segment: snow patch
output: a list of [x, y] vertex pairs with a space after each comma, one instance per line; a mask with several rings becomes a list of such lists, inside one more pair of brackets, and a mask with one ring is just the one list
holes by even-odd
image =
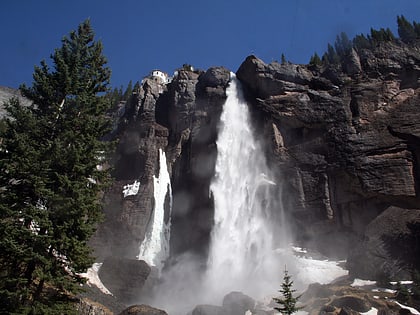
[[366, 315], [377, 315], [378, 311], [379, 310], [373, 307], [368, 311], [366, 312], [362, 312], [359, 314]]
[[94, 285], [95, 286], [105, 294], [109, 295], [113, 295], [104, 285], [100, 279], [98, 274], [99, 270], [102, 265], [102, 263], [94, 263], [90, 269], [89, 267], [86, 273], [82, 273], [81, 276], [88, 279], [86, 283], [90, 286]]
[[311, 258], [297, 257], [297, 261], [296, 263], [298, 272], [295, 276], [295, 279], [307, 284], [313, 283], [317, 282], [321, 284], [325, 284], [330, 283], [334, 280], [342, 276], [348, 275], [348, 271], [339, 266], [340, 262], [339, 261], [317, 260]]
[[411, 313], [416, 315], [420, 315], [420, 312], [418, 310], [411, 307], [409, 307], [405, 305], [398, 303], [400, 302], [394, 302], [402, 308], [404, 309], [408, 309]]
[[396, 282], [398, 281], [391, 281], [393, 282], [389, 282], [391, 283], [389, 284], [396, 285], [399, 283], [403, 285], [408, 285], [413, 284], [413, 281], [402, 281]]
[[135, 195], [138, 193], [140, 186], [140, 182], [136, 180], [133, 184], [129, 184], [124, 186], [123, 188], [123, 192], [124, 198], [131, 195]]
[[360, 287], [365, 286], [376, 285], [376, 281], [368, 280], [364, 280], [356, 278], [350, 286], [355, 287]]

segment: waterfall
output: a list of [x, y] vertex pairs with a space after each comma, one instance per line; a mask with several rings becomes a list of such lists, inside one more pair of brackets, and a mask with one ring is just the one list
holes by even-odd
[[216, 162], [215, 177], [210, 187], [214, 197], [215, 208], [214, 221], [208, 261], [208, 268], [206, 276], [208, 286], [215, 289], [215, 294], [225, 294], [230, 291], [239, 290], [254, 295], [263, 293], [264, 288], [268, 289], [265, 282], [277, 285], [273, 278], [278, 268], [283, 266], [277, 266], [273, 250], [273, 232], [271, 226], [272, 219], [271, 215], [274, 202], [271, 197], [273, 189], [276, 184], [271, 180], [269, 171], [262, 148], [253, 133], [248, 107], [243, 97], [239, 82], [232, 73], [232, 80], [226, 92], [227, 98], [221, 118], [221, 124], [217, 144], [218, 155]]
[[[165, 152], [159, 149], [159, 173], [158, 177], [153, 176], [154, 184], [154, 207], [151, 220], [150, 220], [145, 237], [140, 246], [140, 251], [137, 258], [145, 261], [151, 266], [156, 266], [160, 272], [164, 262], [169, 256], [169, 245], [171, 220], [172, 200], [172, 193], [169, 173], [168, 172]], [[164, 209], [166, 205], [169, 205], [168, 209]]]

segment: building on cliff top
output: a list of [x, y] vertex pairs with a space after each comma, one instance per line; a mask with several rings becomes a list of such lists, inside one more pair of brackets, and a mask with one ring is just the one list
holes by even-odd
[[171, 79], [168, 74], [162, 71], [158, 70], [154, 70], [149, 74], [148, 78], [152, 79], [159, 83], [164, 84], [170, 83]]

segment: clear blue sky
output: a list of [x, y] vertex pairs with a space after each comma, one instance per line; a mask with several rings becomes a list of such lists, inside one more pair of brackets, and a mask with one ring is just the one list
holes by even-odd
[[37, 0], [0, 0], [0, 36], [2, 44], [0, 50], [0, 86], [18, 87], [23, 82], [30, 84], [32, 80], [33, 67], [43, 59], [48, 59], [53, 50], [61, 45], [61, 38], [77, 27], [80, 22], [89, 17], [97, 38], [103, 41], [105, 54], [112, 70], [112, 86], [127, 85], [129, 80], [141, 80], [152, 69], [160, 69], [171, 74], [185, 63], [191, 64], [197, 68], [206, 69], [211, 66], [222, 65], [235, 72], [247, 55], [254, 54], [266, 61], [279, 60], [282, 52], [290, 62], [306, 63], [314, 52], [323, 53], [328, 43], [333, 43], [337, 34], [343, 31], [351, 38], [357, 34], [369, 32], [370, 28], [390, 27], [397, 35], [396, 16], [402, 14], [410, 21], [420, 21], [420, 0], [224, 0]]

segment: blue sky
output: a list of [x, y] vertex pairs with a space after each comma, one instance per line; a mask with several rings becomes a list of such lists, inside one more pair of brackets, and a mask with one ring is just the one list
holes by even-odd
[[267, 62], [280, 59], [282, 52], [290, 62], [306, 63], [315, 51], [322, 55], [328, 43], [333, 43], [337, 34], [343, 31], [351, 37], [357, 34], [369, 32], [370, 28], [390, 27], [397, 35], [396, 16], [402, 14], [410, 21], [420, 21], [420, 0], [224, 0], [117, 0], [0, 0], [0, 36], [2, 43], [0, 50], [0, 86], [18, 87], [23, 82], [30, 84], [32, 80], [33, 67], [43, 59], [48, 60], [53, 50], [61, 45], [61, 38], [77, 27], [80, 22], [89, 17], [97, 38], [103, 41], [105, 54], [112, 70], [112, 86], [126, 86], [129, 80], [139, 81], [153, 69], [160, 69], [169, 73], [187, 63], [201, 69], [222, 65], [235, 72], [247, 55], [254, 54]]

